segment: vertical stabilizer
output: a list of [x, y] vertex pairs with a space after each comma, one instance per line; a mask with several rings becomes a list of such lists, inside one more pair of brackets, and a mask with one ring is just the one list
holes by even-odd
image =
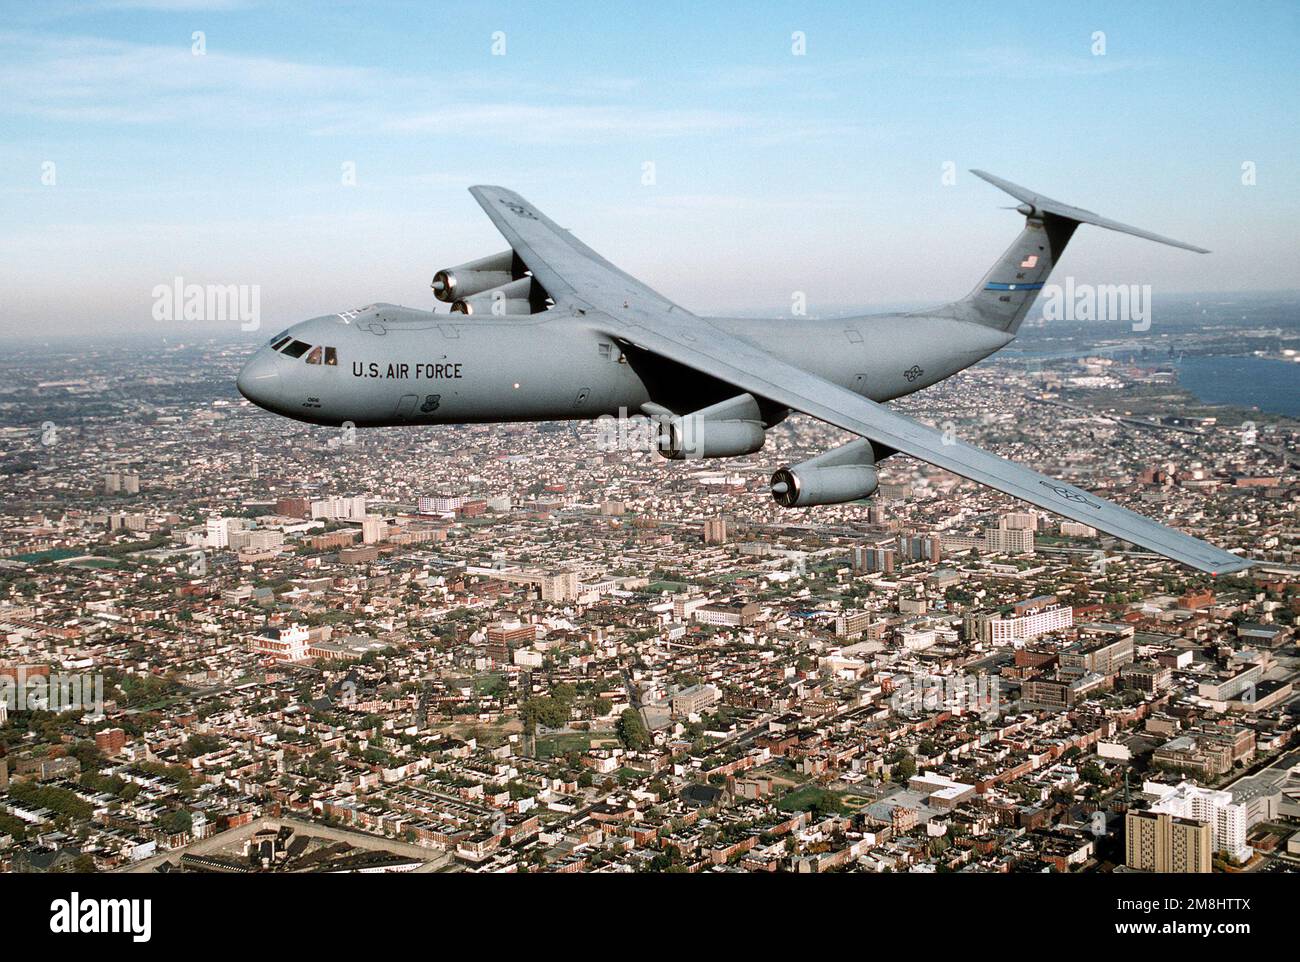
[[1020, 235], [967, 297], [953, 305], [958, 316], [1014, 335], [1063, 252], [1078, 225], [1086, 223], [1199, 253], [1209, 253], [1205, 249], [1105, 218], [1090, 211], [1068, 205], [982, 171], [973, 169], [974, 174], [1008, 193], [1021, 202], [1017, 208], [1027, 219]]

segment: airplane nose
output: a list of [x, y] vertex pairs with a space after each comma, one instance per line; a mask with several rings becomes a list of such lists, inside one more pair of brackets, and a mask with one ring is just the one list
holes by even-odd
[[258, 353], [246, 363], [237, 378], [237, 388], [242, 395], [255, 404], [272, 411], [281, 399], [281, 387], [280, 378], [274, 357], [264, 353]]

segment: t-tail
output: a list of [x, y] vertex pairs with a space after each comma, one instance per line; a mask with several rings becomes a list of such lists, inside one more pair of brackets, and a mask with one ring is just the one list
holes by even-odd
[[1021, 202], [1016, 209], [1025, 215], [1026, 223], [1020, 235], [967, 297], [953, 305], [959, 317], [1014, 335], [1065, 249], [1077, 226], [1083, 222], [1199, 253], [1209, 253], [1205, 249], [1117, 222], [1049, 198], [980, 170], [972, 170], [975, 175], [1001, 189]]

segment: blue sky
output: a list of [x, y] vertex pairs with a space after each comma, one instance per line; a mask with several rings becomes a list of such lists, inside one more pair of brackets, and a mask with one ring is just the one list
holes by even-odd
[[[267, 326], [377, 300], [430, 307], [429, 278], [436, 269], [498, 250], [502, 243], [463, 188], [494, 182], [515, 188], [622, 267], [698, 312], [784, 310], [799, 289], [814, 313], [948, 299], [966, 293], [1019, 229], [1003, 195], [965, 172], [979, 166], [1068, 202], [1212, 249], [1204, 257], [1085, 227], [1061, 267], [1082, 283], [1151, 283], [1156, 293], [1300, 289], [1298, 128], [1300, 6], [1293, 3], [1065, 4], [910, 3], [734, 4], [484, 2], [438, 4], [55, 0], [6, 4], [0, 35], [0, 247], [7, 304], [0, 325], [7, 332], [151, 329], [152, 288], [182, 275], [187, 282], [258, 284]], [[792, 32], [806, 34], [806, 55], [791, 54]], [[1242, 185], [1242, 163], [1255, 163], [1256, 185]], [[505, 56], [492, 55], [493, 32], [505, 32]], [[204, 31], [206, 54], [192, 54], [192, 32]], [[957, 165], [956, 184], [941, 183], [944, 162]], [[346, 162], [356, 164], [356, 186], [341, 184]], [[55, 163], [56, 184], [42, 185], [43, 163]], [[1092, 54], [1094, 32], [1105, 32], [1105, 55]], [[645, 163], [654, 163], [655, 184], [642, 184]]]

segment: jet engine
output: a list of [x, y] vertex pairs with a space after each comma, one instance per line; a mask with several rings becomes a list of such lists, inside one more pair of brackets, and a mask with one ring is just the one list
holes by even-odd
[[459, 298], [452, 303], [451, 312], [469, 315], [527, 315], [532, 313], [532, 278], [525, 277], [516, 281], [469, 296]]
[[659, 451], [664, 457], [674, 460], [741, 456], [759, 451], [764, 446], [766, 426], [758, 403], [750, 394], [743, 394], [686, 415], [667, 416], [660, 422]]
[[877, 456], [870, 442], [864, 438], [849, 443], [794, 466], [783, 467], [774, 473], [771, 480], [771, 491], [775, 500], [785, 508], [844, 503], [868, 497], [878, 489]]
[[512, 249], [440, 271], [435, 274], [431, 285], [435, 295], [439, 300], [450, 303], [491, 289], [508, 285], [515, 280], [515, 256]]

